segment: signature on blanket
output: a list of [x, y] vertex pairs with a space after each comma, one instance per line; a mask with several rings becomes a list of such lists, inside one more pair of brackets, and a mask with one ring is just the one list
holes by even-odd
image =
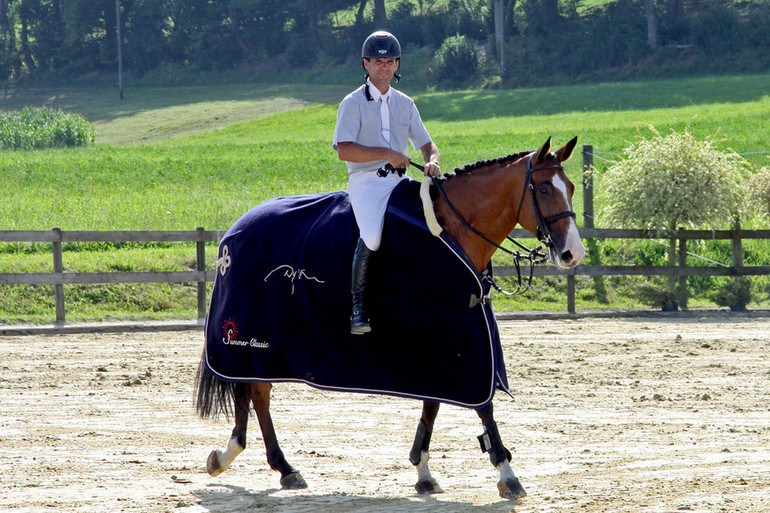
[[298, 279], [305, 279], [314, 281], [323, 284], [325, 282], [307, 274], [305, 269], [298, 269], [296, 270], [291, 266], [287, 264], [283, 264], [272, 270], [265, 276], [264, 281], [267, 282], [268, 278], [275, 273], [281, 270], [284, 270], [282, 276], [288, 278], [291, 283], [291, 294], [294, 295], [294, 282]]

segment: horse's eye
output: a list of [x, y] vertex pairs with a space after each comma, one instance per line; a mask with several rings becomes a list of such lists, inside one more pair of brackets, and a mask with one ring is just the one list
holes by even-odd
[[547, 195], [549, 194], [549, 190], [547, 186], [544, 184], [537, 186], [538, 192], [542, 195]]

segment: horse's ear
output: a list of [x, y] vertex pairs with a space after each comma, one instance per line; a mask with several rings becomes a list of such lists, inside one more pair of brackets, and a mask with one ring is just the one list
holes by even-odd
[[551, 137], [548, 138], [548, 139], [538, 151], [538, 161], [544, 161], [547, 156], [550, 152], [551, 146]]
[[565, 162], [571, 158], [574, 149], [577, 143], [578, 137], [576, 136], [571, 140], [564, 146], [556, 152], [557, 157], [560, 162]]

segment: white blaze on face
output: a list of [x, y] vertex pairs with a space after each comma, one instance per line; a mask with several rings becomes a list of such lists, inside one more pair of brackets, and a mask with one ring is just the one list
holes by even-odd
[[[585, 255], [585, 249], [579, 236], [575, 218], [569, 218], [569, 227], [565, 239], [565, 243], [564, 247], [559, 254], [551, 254], [554, 260], [554, 264], [558, 267], [574, 267], [580, 262]], [[554, 186], [563, 196], [565, 202], [570, 210], [573, 208], [567, 191], [567, 185], [558, 174], [553, 177], [552, 182]], [[571, 258], [567, 261], [563, 261], [561, 256], [567, 252], [571, 253]]]

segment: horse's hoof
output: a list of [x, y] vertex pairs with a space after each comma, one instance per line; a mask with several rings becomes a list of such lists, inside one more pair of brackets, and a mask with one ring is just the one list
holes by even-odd
[[434, 494], [443, 493], [443, 489], [439, 486], [437, 482], [433, 477], [429, 479], [420, 481], [415, 484], [415, 488], [418, 494], [424, 495], [429, 494]]
[[221, 451], [215, 450], [210, 453], [210, 454], [207, 460], [207, 472], [212, 476], [217, 476], [226, 470], [226, 467], [223, 468], [220, 464], [218, 454]]
[[288, 474], [281, 477], [280, 482], [283, 489], [304, 489], [308, 487], [306, 482], [299, 472], [295, 472]]
[[525, 497], [527, 494], [520, 482], [519, 479], [514, 477], [503, 481], [504, 480], [499, 481], [497, 485], [499, 492], [501, 498], [510, 499], [515, 499]]

